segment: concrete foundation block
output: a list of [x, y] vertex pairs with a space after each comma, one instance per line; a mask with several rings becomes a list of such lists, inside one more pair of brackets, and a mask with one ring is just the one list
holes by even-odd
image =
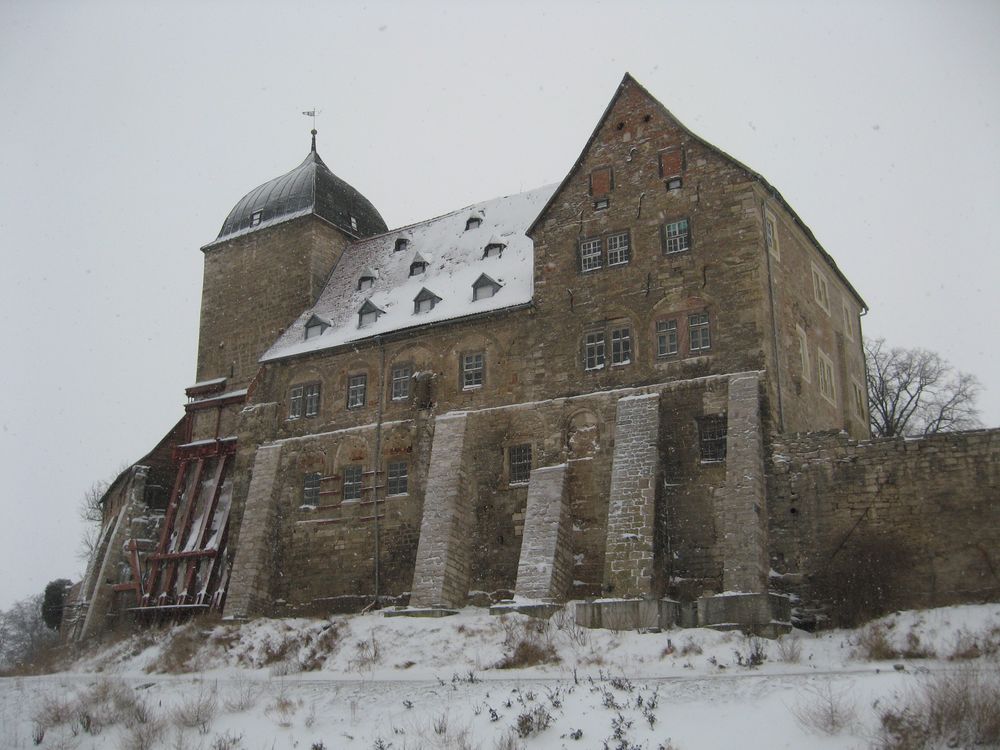
[[592, 629], [634, 630], [666, 629], [672, 627], [678, 622], [678, 602], [667, 599], [606, 599], [588, 602], [577, 602], [576, 607], [576, 622], [579, 626]]
[[761, 635], [772, 633], [788, 632], [791, 628], [790, 617], [790, 603], [787, 597], [772, 593], [737, 593], [705, 597], [695, 601], [698, 625], [719, 630], [741, 630]]
[[526, 602], [502, 601], [489, 607], [489, 611], [491, 615], [502, 615], [514, 612], [542, 619], [548, 619], [554, 614], [565, 607], [561, 604], [550, 602]]
[[458, 614], [458, 610], [441, 607], [408, 607], [396, 609], [387, 609], [382, 611], [383, 617], [412, 617], [435, 618], [445, 617]]

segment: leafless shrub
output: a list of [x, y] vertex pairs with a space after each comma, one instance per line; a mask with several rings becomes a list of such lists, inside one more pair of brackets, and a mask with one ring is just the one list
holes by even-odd
[[232, 734], [228, 731], [215, 737], [210, 747], [210, 750], [239, 750], [242, 746], [243, 734]]
[[254, 682], [248, 679], [238, 679], [223, 699], [223, 706], [228, 712], [238, 713], [246, 711], [256, 705], [260, 692], [260, 687]]
[[358, 641], [355, 645], [355, 656], [349, 663], [351, 668], [358, 671], [370, 670], [377, 664], [381, 662], [381, 652], [380, 645], [375, 635], [374, 631], [372, 631], [369, 638], [364, 640]]
[[[331, 622], [323, 627], [314, 637], [308, 639], [301, 649], [299, 657], [299, 665], [302, 671], [316, 671], [322, 668], [328, 656], [335, 650], [340, 638], [340, 627], [338, 623]], [[371, 640], [374, 641], [374, 633]]]
[[159, 659], [146, 668], [146, 672], [156, 672], [172, 674], [183, 674], [201, 671], [203, 665], [200, 663], [199, 652], [206, 641], [203, 625], [199, 625], [198, 621], [192, 621], [172, 629], [168, 635]]
[[935, 675], [925, 681], [896, 705], [885, 709], [880, 716], [881, 723], [877, 739], [877, 747], [887, 750], [919, 750], [923, 748], [952, 747], [1000, 747], [1000, 672], [994, 671], [986, 675], [972, 669], [964, 669], [953, 673]]
[[789, 634], [784, 634], [775, 641], [779, 659], [784, 662], [789, 663], [798, 663], [801, 658], [802, 646], [801, 639], [795, 637]]
[[559, 657], [552, 645], [545, 645], [525, 640], [518, 643], [511, 652], [503, 657], [495, 666], [499, 669], [525, 668], [541, 664], [558, 663]]
[[508, 652], [494, 667], [501, 669], [506, 669], [528, 667], [548, 663], [557, 663], [559, 658], [552, 640], [552, 635], [549, 621], [533, 618], [520, 619], [501, 617], [501, 624], [505, 632], [504, 645]]
[[536, 705], [518, 715], [516, 722], [515, 729], [519, 737], [526, 738], [532, 735], [540, 733], [550, 726], [552, 721], [552, 717], [548, 710], [542, 705]]
[[173, 715], [174, 721], [181, 726], [190, 729], [197, 729], [200, 734], [207, 734], [210, 724], [214, 719], [217, 713], [218, 703], [217, 687], [213, 685], [211, 689], [202, 683], [196, 694], [191, 695], [174, 708]]
[[42, 699], [40, 704], [32, 716], [32, 720], [35, 725], [41, 727], [43, 734], [46, 729], [70, 723], [75, 717], [77, 713], [73, 700], [65, 700], [60, 697], [47, 693]]
[[856, 719], [855, 707], [849, 696], [849, 687], [836, 691], [830, 682], [825, 682], [821, 686], [807, 689], [808, 696], [791, 709], [793, 716], [803, 729], [829, 735], [835, 735], [852, 725]]
[[767, 640], [754, 635], [748, 635], [743, 637], [742, 647], [734, 651], [738, 665], [750, 668], [754, 668], [764, 663], [767, 658]]
[[165, 725], [162, 719], [147, 714], [144, 721], [132, 723], [121, 737], [119, 745], [120, 750], [153, 750], [159, 743], [165, 729]]
[[509, 730], [508, 732], [494, 740], [494, 750], [523, 750], [524, 746], [518, 742], [514, 732]]
[[894, 647], [887, 633], [885, 626], [880, 624], [872, 624], [858, 631], [855, 642], [855, 654], [860, 658], [872, 661], [880, 661], [900, 658], [901, 654], [899, 650]]
[[963, 629], [956, 634], [955, 642], [948, 657], [949, 660], [965, 660], [974, 659], [986, 656], [993, 656], [1000, 653], [1000, 627], [994, 627], [976, 635]]

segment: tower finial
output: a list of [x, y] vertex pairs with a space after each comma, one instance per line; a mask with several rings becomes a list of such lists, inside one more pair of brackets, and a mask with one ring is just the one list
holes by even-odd
[[302, 111], [302, 114], [312, 118], [313, 122], [313, 127], [311, 131], [312, 139], [312, 144], [311, 148], [312, 152], [316, 152], [316, 137], [317, 133], [316, 126], [316, 116], [322, 112], [314, 107], [312, 110], [306, 111]]
[[317, 131], [314, 127], [311, 131], [312, 140], [311, 145], [311, 151], [316, 153], [316, 139]]

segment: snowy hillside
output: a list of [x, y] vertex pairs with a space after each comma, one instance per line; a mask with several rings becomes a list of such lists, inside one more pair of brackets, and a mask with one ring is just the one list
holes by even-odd
[[[972, 747], [976, 741], [1000, 742], [1000, 603], [894, 614], [857, 631], [795, 632], [776, 642], [702, 629], [649, 633], [594, 631], [576, 627], [568, 610], [545, 622], [515, 615], [498, 618], [472, 608], [441, 619], [386, 618], [376, 614], [317, 620], [258, 620], [242, 626], [199, 623], [141, 634], [85, 656], [65, 672], [49, 676], [0, 678], [0, 748], [174, 748], [229, 749], [340, 748], [412, 750], [419, 748], [493, 749], [536, 748], [637, 749], [922, 747], [912, 739], [931, 737], [928, 720], [946, 727], [930, 747]], [[939, 716], [948, 715], [976, 726], [958, 731]]]

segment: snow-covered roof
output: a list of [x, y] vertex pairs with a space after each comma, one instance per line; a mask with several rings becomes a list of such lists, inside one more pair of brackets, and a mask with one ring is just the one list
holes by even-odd
[[[524, 233], [557, 186], [550, 186], [469, 206], [431, 220], [401, 228], [357, 242], [346, 249], [315, 305], [304, 312], [278, 339], [261, 358], [264, 362], [329, 348], [412, 327], [518, 306], [531, 301], [533, 289], [533, 243]], [[496, 295], [473, 302], [473, 286], [483, 273], [502, 286]], [[414, 300], [424, 287], [441, 299], [432, 310], [415, 315]], [[305, 324], [314, 314], [332, 323], [321, 335], [305, 340]], [[359, 329], [359, 312], [367, 300], [383, 312], [376, 321]], [[501, 255], [483, 258], [485, 245], [499, 242], [506, 245]], [[374, 270], [378, 274], [373, 286], [358, 291], [358, 279]], [[429, 263], [425, 272], [411, 277], [409, 269], [417, 256]], [[466, 221], [472, 214], [482, 219], [481, 226], [466, 230]], [[395, 252], [396, 240], [402, 238], [409, 241], [404, 250]]]

